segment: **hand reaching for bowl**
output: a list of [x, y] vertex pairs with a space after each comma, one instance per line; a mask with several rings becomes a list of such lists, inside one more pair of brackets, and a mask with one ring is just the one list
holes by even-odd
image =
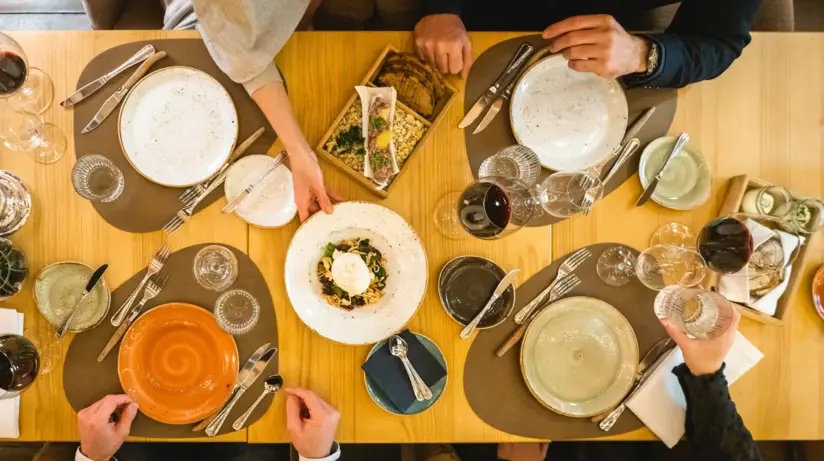
[[[107, 461], [111, 459], [124, 442], [130, 431], [131, 425], [137, 414], [138, 406], [128, 395], [109, 395], [77, 413], [78, 428], [81, 443], [80, 450], [81, 454], [92, 461]], [[119, 415], [115, 413], [120, 410]]]

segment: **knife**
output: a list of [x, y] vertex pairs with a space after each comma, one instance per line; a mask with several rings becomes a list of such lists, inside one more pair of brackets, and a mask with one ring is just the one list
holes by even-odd
[[492, 101], [507, 78], [526, 61], [529, 56], [534, 51], [534, 47], [527, 43], [522, 43], [515, 55], [512, 57], [507, 66], [494, 83], [482, 95], [475, 103], [459, 124], [458, 127], [462, 129], [474, 122], [481, 113]]
[[85, 300], [100, 280], [108, 267], [108, 264], [104, 264], [94, 271], [89, 280], [80, 299], [75, 304], [58, 328], [56, 334], [57, 338], [62, 338], [67, 331], [72, 320], [80, 309], [80, 306]]
[[514, 269], [505, 275], [504, 277], [498, 285], [484, 307], [462, 331], [459, 336], [463, 339], [468, 339], [472, 334], [484, 317], [494, 304], [512, 284], [516, 278], [521, 269]]
[[153, 64], [167, 55], [162, 51], [154, 54], [141, 64], [141, 65], [119, 90], [114, 93], [106, 100], [90, 122], [82, 131], [83, 135], [95, 129], [112, 113], [129, 91], [146, 73]]
[[122, 64], [107, 74], [87, 84], [61, 102], [60, 105], [64, 107], [69, 107], [83, 100], [104, 86], [112, 79], [127, 69], [144, 61], [155, 53], [155, 48], [151, 45], [146, 45], [135, 54]]
[[[474, 135], [484, 130], [496, 116], [502, 107], [504, 102], [508, 101], [510, 97], [515, 85], [519, 79], [514, 77], [507, 86], [502, 94], [494, 100], [492, 104], [482, 120], [473, 132]], [[528, 50], [526, 57], [528, 58], [533, 54], [534, 50]]]
[[[277, 348], [271, 348], [266, 351], [247, 373], [245, 378], [233, 393], [231, 398], [227, 404], [223, 407], [212, 422], [207, 425], [205, 431], [208, 436], [213, 437], [217, 434], [234, 406], [249, 387], [257, 380], [273, 357], [277, 352]], [[238, 379], [242, 378], [239, 373]]]
[[620, 153], [620, 154], [605, 178], [602, 182], [602, 184], [607, 184], [611, 178], [632, 155], [640, 145], [640, 142], [638, 138], [631, 138], [624, 146]]
[[285, 158], [285, 152], [280, 152], [275, 158], [275, 163], [268, 168], [261, 176], [228, 202], [221, 210], [221, 213], [226, 214], [230, 213], [236, 210], [240, 205], [258, 185], [262, 183], [265, 178], [279, 166], [282, 164]]
[[619, 147], [624, 145], [637, 135], [640, 130], [647, 122], [651, 117], [656, 110], [656, 106], [652, 106], [643, 111], [639, 117], [634, 121], [625, 134]]
[[[235, 385], [229, 399], [227, 399], [227, 402], [233, 398], [235, 393], [238, 391], [241, 385], [248, 377], [251, 373], [255, 365], [260, 359], [266, 351], [270, 349], [270, 343], [266, 343], [257, 349], [246, 362], [238, 374]], [[212, 422], [223, 407], [213, 412], [210, 416], [205, 419], [192, 428], [192, 432], [198, 432], [204, 430], [208, 424]]]
[[683, 148], [689, 140], [689, 135], [686, 133], [681, 133], [676, 142], [672, 150], [659, 170], [644, 192], [643, 192], [636, 203], [636, 206], [641, 206], [649, 200], [658, 184], [662, 176], [664, 171], [671, 159], [675, 157]]

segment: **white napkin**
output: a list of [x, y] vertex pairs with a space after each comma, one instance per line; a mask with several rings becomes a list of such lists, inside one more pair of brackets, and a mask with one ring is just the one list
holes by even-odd
[[[15, 397], [17, 398], [0, 400], [0, 438], [19, 438], [19, 415], [20, 397]], [[0, 334], [23, 334], [23, 314], [11, 309], [0, 309]]]
[[[685, 431], [686, 401], [677, 377], [672, 373], [672, 368], [684, 362], [680, 348], [676, 347], [661, 359], [661, 363], [637, 393], [628, 401], [627, 406], [654, 433], [670, 448], [679, 442]], [[731, 385], [763, 358], [763, 354], [741, 334], [737, 332], [735, 341], [725, 360], [726, 366], [724, 373], [727, 381]]]

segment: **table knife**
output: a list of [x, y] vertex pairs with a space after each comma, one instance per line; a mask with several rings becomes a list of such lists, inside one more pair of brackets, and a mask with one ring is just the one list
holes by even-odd
[[234, 197], [221, 209], [221, 213], [226, 214], [230, 213], [236, 210], [240, 205], [258, 185], [260, 185], [267, 176], [283, 163], [285, 156], [285, 152], [282, 152], [275, 157], [275, 163], [268, 168], [259, 178]]
[[119, 90], [114, 93], [106, 100], [90, 122], [82, 131], [83, 135], [97, 128], [114, 110], [125, 97], [129, 91], [147, 72], [154, 63], [166, 56], [165, 52], [162, 51], [154, 54], [141, 64], [141, 65]]
[[466, 115], [459, 124], [458, 127], [463, 129], [473, 123], [481, 113], [492, 101], [497, 94], [501, 86], [514, 71], [522, 65], [534, 51], [534, 47], [527, 43], [522, 43], [515, 55], [511, 59], [506, 67], [496, 80], [491, 87], [488, 88], [474, 104]]
[[[523, 64], [517, 67], [518, 76], [512, 78], [501, 95], [496, 97], [489, 109], [482, 120], [473, 132], [474, 135], [484, 130], [492, 121], [497, 115], [505, 102], [509, 100], [515, 85], [519, 80], [520, 71], [524, 66]], [[526, 63], [533, 53], [534, 49], [526, 51], [526, 58], [523, 62]]]
[[57, 338], [62, 338], [67, 331], [71, 322], [79, 310], [81, 305], [95, 287], [108, 267], [108, 264], [103, 264], [93, 273], [88, 282], [80, 299], [75, 304], [61, 324], [58, 328], [56, 334]]
[[686, 133], [681, 133], [676, 142], [672, 150], [649, 185], [636, 202], [636, 206], [641, 206], [647, 202], [654, 192], [662, 176], [664, 171], [668, 164], [683, 148], [689, 140], [689, 135]]
[[503, 279], [499, 282], [492, 295], [482, 309], [465, 328], [461, 331], [460, 335], [461, 339], [468, 339], [472, 334], [492, 306], [504, 293], [513, 283], [521, 269], [514, 269], [505, 275]]
[[277, 352], [277, 348], [271, 348], [266, 351], [254, 365], [247, 375], [245, 379], [233, 393], [229, 401], [221, 410], [212, 422], [207, 425], [205, 431], [208, 436], [213, 437], [217, 434], [234, 406], [249, 387], [257, 380], [273, 357]]
[[[242, 383], [244, 383], [251, 373], [255, 365], [260, 359], [266, 351], [270, 349], [270, 343], [266, 343], [258, 348], [249, 358], [239, 372], [236, 381], [235, 385], [229, 398], [226, 403], [232, 399], [235, 393], [239, 390]], [[216, 410], [208, 417], [192, 428], [192, 432], [198, 432], [204, 430], [215, 418], [223, 407]]]
[[151, 45], [146, 45], [135, 54], [122, 64], [105, 75], [87, 84], [61, 102], [60, 105], [64, 107], [68, 107], [78, 103], [86, 98], [107, 84], [112, 79], [124, 71], [146, 60], [155, 53], [155, 48]]

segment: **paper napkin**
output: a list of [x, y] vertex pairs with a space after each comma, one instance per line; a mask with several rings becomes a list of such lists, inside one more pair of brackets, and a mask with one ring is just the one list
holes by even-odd
[[[19, 438], [19, 413], [20, 397], [10, 399], [0, 400], [0, 438]], [[23, 315], [12, 309], [0, 309], [0, 334], [23, 334]]]

